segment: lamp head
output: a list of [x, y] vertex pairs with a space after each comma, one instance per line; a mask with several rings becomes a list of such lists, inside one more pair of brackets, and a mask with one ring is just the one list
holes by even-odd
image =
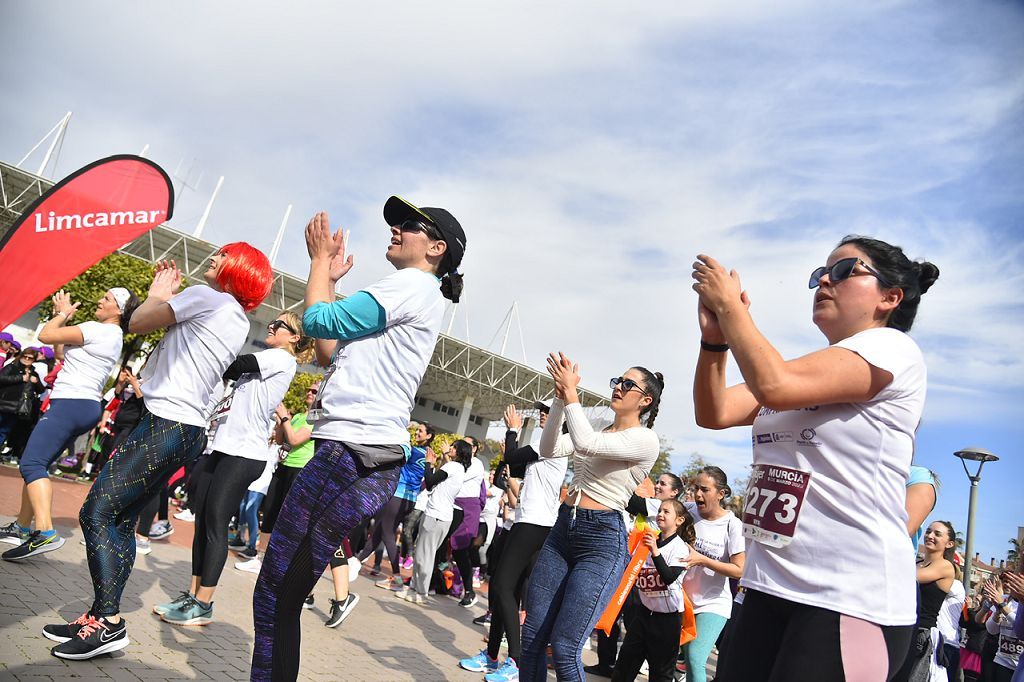
[[954, 453], [955, 456], [963, 460], [976, 461], [982, 463], [996, 461], [1000, 460], [998, 456], [982, 448], [976, 447], [967, 447]]

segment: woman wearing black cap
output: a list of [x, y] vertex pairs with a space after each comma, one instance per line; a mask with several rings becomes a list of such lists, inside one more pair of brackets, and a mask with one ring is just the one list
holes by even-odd
[[445, 298], [458, 302], [463, 278], [457, 271], [465, 249], [466, 237], [457, 220], [445, 209], [418, 207], [392, 196], [384, 207], [384, 218], [391, 227], [391, 240], [385, 256], [398, 271], [341, 301], [335, 300], [334, 286], [353, 266], [352, 256], [346, 258], [342, 229], [331, 235], [327, 214], [317, 213], [305, 229], [311, 263], [303, 325], [309, 335], [317, 338], [317, 360], [329, 368], [309, 415], [316, 453], [296, 479], [277, 520], [254, 594], [255, 643], [251, 675], [252, 680], [294, 680], [298, 674], [301, 607], [337, 548], [360, 521], [376, 513], [393, 495], [409, 450], [408, 424], [415, 393], [425, 372], [441, 329]]

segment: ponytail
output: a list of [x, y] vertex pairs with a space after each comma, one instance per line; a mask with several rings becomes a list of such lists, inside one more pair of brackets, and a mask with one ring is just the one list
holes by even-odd
[[453, 269], [441, 277], [441, 282], [440, 289], [443, 297], [455, 303], [458, 303], [462, 294], [464, 286], [463, 282], [464, 276], [455, 269]]
[[663, 374], [659, 372], [653, 372], [641, 366], [636, 366], [631, 368], [639, 372], [643, 375], [643, 380], [644, 388], [648, 396], [652, 398], [652, 402], [639, 413], [641, 417], [648, 415], [645, 424], [648, 428], [653, 428], [654, 423], [659, 411], [661, 395], [665, 384]]

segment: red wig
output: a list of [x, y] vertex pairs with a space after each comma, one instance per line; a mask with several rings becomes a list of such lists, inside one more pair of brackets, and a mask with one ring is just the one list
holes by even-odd
[[268, 258], [264, 253], [244, 241], [225, 244], [220, 250], [226, 257], [217, 274], [216, 281], [224, 291], [231, 294], [247, 312], [259, 306], [270, 293], [273, 283], [273, 272]]

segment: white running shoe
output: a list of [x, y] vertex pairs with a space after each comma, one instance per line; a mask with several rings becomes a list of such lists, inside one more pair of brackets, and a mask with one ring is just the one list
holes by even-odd
[[238, 570], [257, 574], [261, 571], [262, 563], [259, 557], [242, 562], [236, 562], [234, 567]]
[[182, 521], [189, 522], [194, 522], [195, 517], [192, 511], [188, 509], [185, 509], [174, 514], [174, 518]]
[[351, 556], [347, 561], [349, 572], [349, 582], [352, 583], [358, 578], [361, 565], [357, 558]]

